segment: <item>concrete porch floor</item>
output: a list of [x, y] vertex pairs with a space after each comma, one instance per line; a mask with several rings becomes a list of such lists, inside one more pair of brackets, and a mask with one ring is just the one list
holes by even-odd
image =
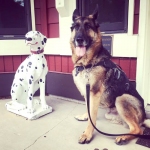
[[[85, 105], [81, 104], [81, 103], [63, 100], [60, 98], [53, 96], [46, 96], [47, 102], [53, 108], [53, 112], [40, 118], [36, 120], [31, 121], [7, 111], [5, 107], [6, 102], [10, 101], [10, 99], [0, 100], [0, 150], [142, 150], [148, 150], [149, 148], [139, 145], [135, 143], [137, 139], [131, 141], [129, 144], [121, 146], [116, 145], [114, 141], [115, 137], [109, 137], [101, 135], [94, 130], [94, 136], [92, 141], [88, 144], [78, 144], [78, 138], [85, 128], [88, 122], [80, 122], [74, 119], [74, 116], [81, 114], [85, 112]], [[104, 118], [105, 109], [100, 109], [99, 107], [99, 112], [97, 120], [97, 127], [101, 130], [105, 132], [112, 133], [127, 133], [128, 129], [125, 128], [121, 125], [113, 124]]]

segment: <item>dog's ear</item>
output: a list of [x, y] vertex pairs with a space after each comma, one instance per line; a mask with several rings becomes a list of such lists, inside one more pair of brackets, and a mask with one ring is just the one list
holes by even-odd
[[99, 9], [98, 5], [99, 4], [97, 4], [95, 9], [91, 16], [92, 16], [93, 19], [96, 20], [98, 16], [98, 7]]
[[73, 13], [72, 19], [74, 22], [76, 18], [80, 16], [80, 14], [78, 10], [79, 9], [75, 9]]

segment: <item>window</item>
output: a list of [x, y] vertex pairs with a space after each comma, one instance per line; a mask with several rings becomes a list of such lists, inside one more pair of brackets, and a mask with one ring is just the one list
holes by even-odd
[[77, 0], [77, 7], [82, 15], [88, 15], [92, 13], [96, 7], [97, 3], [99, 7], [99, 11], [98, 22], [99, 22], [101, 31], [107, 33], [114, 33], [123, 32], [127, 32], [127, 28], [128, 12], [128, 0]]
[[30, 0], [0, 0], [0, 39], [13, 39], [24, 38], [24, 36], [30, 29], [31, 31], [31, 17], [30, 4]]

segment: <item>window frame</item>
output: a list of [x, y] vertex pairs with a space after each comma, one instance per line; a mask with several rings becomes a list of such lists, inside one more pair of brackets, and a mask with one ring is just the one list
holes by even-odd
[[[24, 0], [25, 5], [25, 9], [26, 19], [25, 17], [26, 21], [26, 27], [24, 28], [7, 28], [3, 29], [5, 28], [0, 28], [0, 40], [4, 40], [19, 39], [24, 39], [25, 33], [26, 33], [31, 30], [32, 30], [32, 21], [31, 17], [32, 19], [31, 12], [31, 5], [30, 0]], [[24, 31], [24, 35], [23, 33]]]
[[[119, 33], [127, 33], [128, 31], [128, 14], [129, 4], [129, 0], [125, 0], [125, 8], [124, 17], [124, 21], [120, 23], [116, 22], [117, 23], [104, 23], [100, 24], [101, 32], [104, 33], [108, 34]], [[87, 4], [87, 0], [86, 1], [84, 0], [76, 0], [76, 7], [79, 11], [81, 15], [84, 15], [84, 9], [83, 11], [84, 7], [84, 3], [86, 2]], [[119, 28], [123, 27], [122, 28], [122, 29]]]

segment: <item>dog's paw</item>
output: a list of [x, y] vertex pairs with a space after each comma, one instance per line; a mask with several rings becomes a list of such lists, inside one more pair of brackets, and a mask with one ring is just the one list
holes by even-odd
[[46, 104], [44, 105], [42, 105], [42, 109], [44, 109], [45, 110], [50, 108], [50, 106]]
[[83, 144], [87, 143], [85, 144], [87, 144], [91, 142], [92, 138], [92, 134], [87, 134], [83, 133], [80, 137], [78, 141], [78, 143]]
[[119, 145], [125, 145], [129, 142], [128, 138], [130, 137], [127, 136], [118, 136], [115, 141], [116, 144]]
[[27, 108], [27, 113], [30, 113], [31, 114], [35, 112], [36, 111], [32, 108]]
[[25, 110], [26, 109], [26, 105], [19, 103], [15, 101], [10, 102], [12, 103], [6, 103], [6, 107], [8, 107], [15, 110], [22, 111], [20, 110]]
[[41, 103], [42, 102], [38, 99], [34, 99], [36, 105], [40, 105]]
[[78, 115], [74, 117], [76, 120], [81, 121], [87, 121], [88, 120], [88, 116], [86, 112], [85, 114], [81, 115]]

